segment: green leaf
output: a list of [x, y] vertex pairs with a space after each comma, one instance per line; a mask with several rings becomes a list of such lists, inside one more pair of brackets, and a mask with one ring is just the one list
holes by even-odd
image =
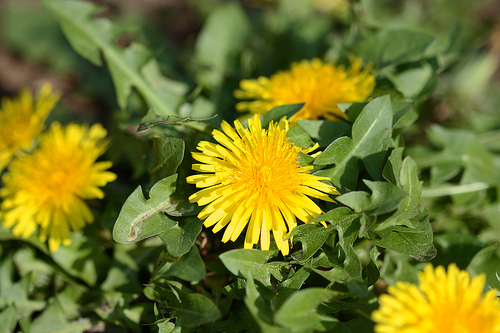
[[7, 308], [3, 308], [1, 313], [0, 314], [0, 323], [1, 321], [2, 325], [0, 328], [0, 333], [6, 333], [15, 332], [15, 328], [17, 324], [17, 322], [20, 316], [17, 313], [16, 309], [12, 306], [8, 306]]
[[441, 265], [446, 267], [452, 262], [456, 263], [459, 268], [463, 270], [467, 268], [473, 258], [476, 254], [487, 246], [472, 235], [453, 232], [454, 233], [447, 233], [435, 236], [434, 243], [437, 249], [437, 256], [432, 260], [434, 266]]
[[403, 199], [409, 195], [403, 189], [386, 182], [375, 182], [364, 180], [363, 181], [373, 193], [371, 195], [363, 191], [355, 191], [344, 194], [336, 198], [336, 200], [351, 208], [356, 212], [362, 212], [368, 215], [380, 215], [388, 213], [398, 208], [398, 206]]
[[235, 275], [241, 277], [248, 278], [249, 271], [254, 278], [267, 287], [271, 287], [271, 274], [280, 281], [282, 281], [283, 277], [278, 266], [268, 263], [268, 260], [276, 255], [278, 251], [262, 251], [254, 249], [235, 249], [237, 250], [232, 250], [222, 253], [219, 257], [228, 270]]
[[235, 56], [245, 48], [246, 40], [251, 30], [250, 23], [245, 12], [239, 3], [224, 3], [215, 7], [206, 19], [205, 23], [196, 41], [195, 50], [195, 62], [203, 67], [198, 73], [202, 82], [210, 86], [214, 86], [220, 83], [232, 60]]
[[63, 333], [82, 332], [92, 329], [92, 324], [89, 318], [83, 318], [70, 322], [66, 317], [65, 311], [57, 301], [52, 300], [51, 304], [38, 316], [33, 320], [31, 328], [32, 332], [47, 333]]
[[71, 239], [71, 244], [68, 246], [61, 246], [58, 251], [53, 253], [52, 257], [56, 263], [72, 276], [80, 278], [88, 284], [92, 286], [96, 285], [97, 282], [105, 277], [106, 272], [102, 268], [111, 266], [111, 263], [108, 257], [100, 250], [96, 244], [82, 235], [74, 234]]
[[357, 214], [353, 214], [349, 208], [345, 207], [340, 207], [329, 211], [315, 218], [310, 222], [315, 222], [326, 221], [330, 223], [333, 227], [333, 229], [337, 230], [339, 234], [339, 242], [342, 248], [345, 250], [354, 243], [354, 241], [358, 238], [359, 228], [359, 222], [355, 222], [359, 215]]
[[293, 237], [294, 241], [302, 243], [303, 251], [300, 260], [307, 260], [315, 254], [323, 245], [334, 230], [332, 227], [325, 228], [324, 226], [311, 223], [307, 224], [300, 225], [293, 229], [289, 237]]
[[404, 96], [409, 99], [414, 99], [426, 91], [424, 89], [431, 80], [437, 80], [433, 69], [429, 63], [424, 62], [418, 65], [421, 66], [408, 68], [394, 75], [391, 75], [390, 78], [393, 83], [398, 90], [403, 93]]
[[306, 267], [302, 267], [294, 273], [281, 283], [278, 286], [277, 291], [277, 295], [275, 299], [276, 301], [276, 306], [279, 307], [288, 297], [290, 295], [294, 293], [298, 290], [302, 288], [307, 279], [310, 275], [311, 269]]
[[297, 146], [301, 148], [308, 148], [314, 145], [314, 143], [311, 138], [301, 127], [297, 126], [290, 128], [287, 133], [287, 137], [289, 137], [291, 142], [295, 144]]
[[379, 240], [377, 239], [370, 239], [375, 245], [394, 250], [409, 255], [414, 259], [418, 261], [428, 261], [436, 256], [437, 252], [433, 244], [433, 235], [428, 216], [425, 216], [418, 222], [419, 228], [409, 228], [405, 226], [396, 226], [388, 237], [383, 238]]
[[207, 297], [201, 294], [193, 293], [187, 293], [175, 288], [176, 290], [177, 297], [171, 292], [167, 293], [168, 299], [168, 306], [172, 311], [171, 315], [176, 318], [176, 326], [185, 327], [196, 327], [205, 324], [214, 322], [222, 316], [220, 311], [216, 305]]
[[500, 291], [500, 282], [496, 276], [500, 276], [500, 253], [498, 245], [494, 244], [496, 245], [491, 245], [479, 251], [472, 259], [467, 268], [467, 269], [473, 276], [481, 274], [486, 274], [486, 283], [484, 288], [484, 292], [488, 291], [491, 288], [495, 288]]
[[347, 134], [350, 128], [350, 124], [346, 122], [335, 121], [315, 120], [299, 120], [297, 123], [302, 129], [322, 147], [327, 145], [338, 138]]
[[340, 138], [336, 140], [325, 149], [316, 159], [314, 165], [321, 165], [336, 164], [333, 168], [322, 170], [316, 173], [319, 176], [325, 176], [331, 178], [332, 183], [339, 189], [344, 190], [345, 188], [354, 189], [357, 184], [359, 169], [357, 164], [358, 160], [362, 160], [368, 172], [375, 180], [379, 180], [381, 176], [382, 167], [384, 156], [390, 142], [392, 125], [392, 112], [390, 100], [388, 96], [384, 96], [376, 99], [365, 106], [362, 112], [358, 117], [353, 125], [352, 134], [352, 139], [345, 137]]
[[162, 276], [166, 277], [171, 276], [175, 276], [187, 281], [198, 281], [202, 280], [205, 275], [205, 265], [198, 251], [197, 247], [193, 246], [188, 253], [184, 255], [177, 259], [172, 258], [168, 258], [162, 265], [158, 270], [155, 275], [158, 276]]
[[246, 292], [245, 303], [250, 313], [259, 326], [262, 332], [276, 333], [280, 333], [283, 331], [275, 326], [273, 320], [272, 316], [272, 312], [268, 305], [269, 303], [264, 300], [257, 289], [254, 281], [252, 277], [252, 273], [249, 271], [248, 275]]
[[424, 51], [433, 43], [434, 37], [423, 33], [404, 30], [383, 30], [374, 35], [367, 36], [357, 44], [353, 53], [362, 57], [363, 61], [367, 63], [372, 62], [376, 68], [380, 68], [390, 65], [394, 65], [405, 62], [415, 61], [423, 58]]
[[155, 138], [153, 141], [153, 155], [150, 169], [150, 173], [155, 175], [155, 179], [159, 180], [175, 173], [182, 161], [184, 156], [185, 146], [184, 140], [177, 138]]
[[202, 229], [203, 222], [196, 218], [187, 218], [185, 221], [177, 223], [166, 231], [158, 235], [167, 246], [168, 252], [173, 256], [181, 256], [188, 252], [193, 246], [197, 237]]
[[267, 128], [271, 121], [278, 122], [284, 115], [288, 119], [303, 108], [304, 103], [297, 104], [280, 105], [273, 108], [267, 112], [262, 116], [261, 124], [263, 128]]
[[402, 146], [397, 148], [393, 149], [383, 170], [383, 177], [392, 184], [397, 186], [400, 185], [400, 176], [402, 165], [402, 156], [404, 148]]
[[334, 327], [333, 323], [337, 323], [338, 319], [320, 312], [318, 309], [321, 303], [330, 301], [343, 294], [335, 291], [322, 288], [309, 288], [298, 291], [291, 295], [277, 311], [274, 317], [276, 322], [290, 332], [305, 332], [324, 331], [330, 330]]
[[138, 241], [158, 234], [173, 226], [176, 222], [168, 218], [164, 213], [167, 208], [171, 203], [170, 195], [174, 194], [177, 177], [177, 173], [157, 182], [151, 189], [150, 194], [150, 198], [146, 200], [143, 195], [141, 186], [138, 186], [134, 192], [127, 198], [121, 210], [113, 229], [113, 239], [119, 243], [125, 244]]
[[[101, 54], [110, 70], [117, 94], [119, 104], [122, 109], [126, 108], [128, 98], [131, 92], [132, 87], [137, 89], [140, 94], [152, 105], [157, 113], [164, 116], [175, 114], [174, 109], [174, 103], [166, 103], [165, 96], [172, 93], [165, 85], [158, 84], [159, 79], [156, 62], [150, 59], [151, 53], [138, 43], [132, 43], [130, 47], [122, 50], [114, 43], [120, 32], [106, 18], [92, 19], [93, 15], [103, 9], [85, 1], [59, 0], [43, 0], [42, 4], [44, 9], [61, 24], [62, 29], [72, 46], [77, 52], [97, 66], [101, 65]], [[185, 92], [186, 88], [177, 90], [182, 90], [182, 96]], [[142, 67], [146, 68], [145, 73]]]

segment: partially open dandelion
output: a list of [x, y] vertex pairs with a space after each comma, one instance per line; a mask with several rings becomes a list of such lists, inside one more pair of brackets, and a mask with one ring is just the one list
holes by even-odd
[[306, 60], [292, 64], [291, 69], [277, 72], [269, 78], [263, 77], [257, 79], [245, 80], [240, 81], [240, 89], [234, 92], [235, 97], [241, 99], [251, 99], [255, 101], [246, 101], [238, 103], [236, 107], [238, 111], [248, 111], [255, 114], [263, 114], [276, 106], [285, 104], [306, 103], [300, 112], [290, 118], [290, 122], [295, 122], [302, 119], [316, 119], [323, 118], [329, 120], [347, 119], [345, 115], [336, 105], [340, 103], [364, 101], [371, 93], [375, 86], [375, 78], [368, 69], [362, 69], [361, 60], [356, 58], [351, 58], [351, 66], [346, 69], [343, 65], [325, 64], [320, 59]]
[[40, 146], [31, 154], [22, 155], [11, 162], [8, 171], [2, 178], [4, 186], [0, 191], [0, 195], [4, 200], [1, 205], [1, 216], [4, 227], [13, 227], [12, 231], [14, 235], [27, 238], [39, 228], [39, 239], [43, 242], [48, 241], [50, 251], [55, 252], [61, 244], [70, 245], [70, 230], [80, 231], [86, 224], [93, 221], [93, 216], [84, 199], [103, 198], [104, 194], [100, 188], [116, 178], [115, 174], [106, 170], [112, 165], [110, 161], [96, 162], [97, 158], [104, 153], [108, 144], [104, 139], [107, 133], [101, 125], [97, 124], [90, 127], [83, 125], [71, 124], [65, 127], [56, 122], [52, 124], [48, 131], [40, 135]]
[[30, 150], [33, 140], [42, 131], [44, 122], [51, 111], [61, 96], [53, 92], [50, 84], [44, 84], [35, 99], [29, 90], [23, 90], [17, 98], [3, 98], [0, 113], [0, 172], [3, 170], [12, 158], [19, 150]]
[[469, 272], [459, 270], [455, 264], [449, 265], [447, 273], [442, 266], [435, 268], [429, 263], [419, 274], [420, 282], [418, 286], [408, 283], [400, 282], [388, 288], [388, 293], [380, 297], [380, 308], [372, 313], [372, 319], [376, 322], [375, 333], [434, 333], [438, 332], [457, 333], [485, 333], [500, 332], [500, 303], [496, 296], [496, 290], [491, 290], [483, 295], [483, 290], [486, 277], [483, 273], [471, 279]]
[[289, 251], [289, 241], [284, 239], [297, 224], [297, 218], [306, 223], [323, 212], [309, 197], [318, 198], [327, 201], [332, 201], [328, 194], [339, 194], [334, 187], [321, 181], [329, 178], [316, 176], [308, 173], [313, 167], [303, 167], [298, 164], [298, 156], [301, 151], [308, 153], [318, 146], [304, 150], [290, 142], [286, 135], [290, 125], [284, 117], [278, 124], [271, 122], [268, 130], [263, 129], [258, 115], [248, 121], [249, 129], [244, 128], [239, 121], [235, 121], [235, 130], [225, 121], [221, 126], [224, 133], [214, 129], [213, 135], [218, 144], [202, 141], [197, 146], [201, 153], [192, 153], [194, 159], [204, 164], [194, 164], [192, 169], [206, 173], [189, 176], [186, 180], [202, 189], [188, 198], [192, 202], [197, 202], [199, 206], [207, 205], [197, 216], [204, 221], [206, 227], [214, 226], [213, 230], [214, 234], [226, 226], [222, 241], [235, 241], [248, 224], [248, 227], [244, 243], [244, 248], [251, 248], [260, 241], [262, 250], [269, 250], [271, 231], [278, 247], [285, 256]]

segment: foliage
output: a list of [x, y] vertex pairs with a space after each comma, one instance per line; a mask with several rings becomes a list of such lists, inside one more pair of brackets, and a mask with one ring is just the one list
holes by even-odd
[[[72, 244], [52, 254], [35, 236], [25, 240], [13, 236], [8, 229], [0, 229], [0, 331], [55, 332], [111, 331], [206, 332], [372, 332], [370, 314], [377, 306], [377, 298], [387, 285], [400, 281], [417, 282], [417, 271], [427, 260], [436, 265], [453, 263], [472, 274], [487, 273], [487, 287], [500, 288], [497, 275], [500, 265], [500, 220], [500, 127], [498, 83], [498, 39], [486, 44], [484, 27], [467, 20], [469, 11], [481, 5], [445, 0], [426, 3], [366, 0], [345, 2], [344, 6], [325, 11], [321, 1], [298, 0], [229, 2], [225, 1], [189, 1], [185, 11], [197, 18], [198, 27], [182, 40], [162, 32], [160, 24], [146, 15], [133, 15], [118, 5], [111, 11], [84, 0], [41, 0], [43, 12], [18, 11], [14, 6], [4, 12], [4, 40], [26, 60], [41, 63], [61, 73], [79, 73], [80, 86], [105, 105], [112, 141], [108, 154], [119, 179], [106, 187], [106, 200], [91, 203], [97, 221], [72, 237]], [[288, 256], [282, 256], [272, 242], [270, 251], [242, 248], [243, 241], [221, 244], [221, 235], [206, 230], [196, 216], [201, 209], [187, 199], [196, 189], [187, 183], [197, 142], [214, 140], [209, 134], [224, 120], [230, 122], [242, 115], [233, 110], [237, 102], [232, 94], [241, 79], [268, 76], [300, 59], [317, 57], [347, 65], [351, 54], [370, 64], [378, 84], [367, 102], [338, 104], [349, 121], [301, 120], [287, 133], [291, 141], [303, 148], [319, 143], [321, 152], [315, 158], [303, 153], [298, 162], [311, 166], [315, 175], [328, 177], [341, 194], [331, 203], [318, 203], [325, 213], [306, 224], [299, 224], [290, 234], [294, 246]], [[35, 17], [34, 23], [58, 37], [50, 41], [52, 52], [37, 53], [28, 41], [44, 45], [27, 21]], [[280, 105], [261, 117], [263, 126], [299, 111], [303, 104]], [[454, 15], [435, 17], [436, 8], [453, 8]], [[464, 28], [442, 29], [460, 21]], [[414, 16], [408, 8], [420, 7]], [[64, 110], [54, 116], [65, 119]]]

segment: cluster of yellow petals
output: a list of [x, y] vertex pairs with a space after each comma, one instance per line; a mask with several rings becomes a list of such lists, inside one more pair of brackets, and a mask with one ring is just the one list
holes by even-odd
[[197, 216], [204, 221], [206, 227], [214, 226], [213, 230], [214, 234], [226, 226], [222, 241], [235, 241], [248, 224], [244, 247], [251, 248], [260, 241], [262, 250], [269, 250], [271, 231], [278, 247], [285, 256], [289, 251], [289, 242], [286, 238], [291, 230], [297, 225], [297, 218], [306, 223], [323, 212], [309, 197], [317, 198], [331, 202], [330, 194], [338, 194], [334, 187], [322, 182], [328, 178], [308, 174], [312, 167], [303, 167], [298, 164], [298, 156], [301, 151], [307, 152], [290, 142], [286, 135], [289, 128], [289, 122], [284, 118], [277, 124], [271, 122], [268, 130], [262, 128], [258, 115], [248, 120], [248, 128], [244, 128], [239, 121], [235, 121], [235, 130], [225, 121], [221, 126], [223, 131], [213, 130], [214, 139], [220, 144], [203, 141], [197, 147], [202, 153], [192, 153], [193, 158], [203, 164], [193, 164], [193, 169], [203, 173], [188, 177], [187, 181], [203, 189], [190, 196], [189, 200], [201, 206], [207, 205]]
[[19, 96], [14, 98], [3, 98], [0, 113], [0, 172], [4, 169], [11, 159], [21, 150], [27, 151], [31, 148], [33, 139], [37, 137], [43, 129], [45, 120], [61, 96], [57, 93], [53, 93], [51, 86], [48, 84], [44, 84], [39, 91], [36, 97], [28, 90], [23, 90]]
[[7, 171], [2, 178], [4, 186], [0, 191], [0, 196], [4, 199], [1, 205], [1, 217], [5, 227], [13, 227], [12, 231], [14, 235], [27, 238], [39, 228], [39, 239], [43, 242], [48, 241], [50, 251], [55, 252], [61, 244], [70, 245], [70, 229], [79, 231], [87, 224], [93, 221], [93, 216], [84, 199], [103, 198], [104, 194], [100, 187], [115, 179], [117, 175], [106, 170], [112, 165], [110, 161], [96, 162], [97, 158], [107, 150], [106, 131], [101, 125], [96, 124], [91, 127], [84, 125], [70, 124], [64, 127], [55, 121], [47, 132], [41, 134], [39, 138], [39, 147], [31, 154], [22, 154], [11, 162]]
[[341, 65], [327, 64], [316, 58], [311, 60], [305, 60], [292, 64], [291, 69], [277, 72], [269, 78], [261, 76], [257, 79], [244, 80], [240, 81], [240, 89], [233, 92], [236, 98], [254, 100], [241, 102], [236, 105], [237, 111], [248, 111], [254, 114], [264, 114], [275, 106], [287, 104], [305, 103], [304, 107], [289, 120], [293, 123], [302, 119], [319, 119], [334, 120], [347, 119], [344, 113], [338, 108], [337, 104], [343, 103], [364, 101], [372, 92], [375, 86], [375, 78], [369, 69], [362, 69], [361, 59], [351, 58], [351, 65], [348, 69]]
[[496, 290], [491, 290], [483, 294], [486, 276], [482, 274], [477, 276], [472, 279], [467, 271], [462, 271], [454, 264], [449, 265], [447, 273], [442, 266], [434, 268], [431, 264], [427, 264], [423, 271], [419, 272], [420, 282], [418, 286], [409, 283], [399, 282], [388, 288], [388, 294], [380, 295], [380, 308], [372, 313], [372, 319], [376, 322], [375, 333], [434, 333], [438, 332], [455, 333], [487, 333], [500, 332], [500, 303], [496, 296]]

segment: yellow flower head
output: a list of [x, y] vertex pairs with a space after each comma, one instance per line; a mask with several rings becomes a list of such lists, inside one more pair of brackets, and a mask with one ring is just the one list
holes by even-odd
[[213, 229], [214, 234], [226, 226], [222, 241], [235, 241], [248, 224], [244, 247], [251, 248], [260, 241], [262, 250], [269, 250], [271, 231], [279, 249], [285, 256], [289, 251], [288, 234], [297, 224], [296, 218], [306, 223], [323, 212], [308, 196], [332, 202], [328, 194], [339, 194], [334, 187], [320, 181], [328, 179], [307, 173], [313, 167], [303, 167], [298, 164], [298, 156], [301, 151], [308, 153], [318, 146], [304, 150], [290, 142], [286, 135], [289, 128], [289, 122], [284, 118], [277, 124], [271, 122], [268, 130], [262, 129], [259, 117], [255, 115], [248, 123], [249, 129], [244, 128], [239, 121], [235, 121], [235, 130], [226, 122], [220, 124], [224, 133], [214, 129], [213, 135], [219, 144], [202, 141], [197, 147], [202, 153], [193, 153], [193, 158], [204, 164], [193, 164], [193, 170], [206, 173], [188, 177], [187, 181], [203, 189], [190, 196], [189, 200], [206, 206], [197, 217], [205, 221], [204, 226], [209, 227], [215, 225]]
[[449, 265], [447, 273], [442, 266], [435, 268], [429, 263], [419, 275], [420, 282], [418, 286], [404, 282], [400, 282], [388, 288], [388, 293], [380, 297], [380, 308], [372, 313], [372, 319], [376, 322], [375, 333], [434, 333], [438, 332], [457, 333], [487, 333], [500, 332], [500, 303], [496, 297], [496, 290], [491, 290], [483, 295], [483, 291], [486, 276], [482, 274], [472, 279], [467, 271], [460, 271], [455, 264]]
[[41, 88], [35, 100], [34, 99], [32, 93], [27, 90], [22, 91], [18, 98], [3, 98], [0, 112], [0, 172], [4, 169], [11, 159], [20, 149], [25, 150], [30, 150], [33, 140], [42, 131], [44, 122], [51, 111], [59, 99], [60, 95], [52, 92], [52, 88], [49, 84], [45, 84]]
[[254, 101], [239, 102], [236, 106], [237, 111], [248, 111], [255, 114], [264, 114], [275, 106], [286, 104], [305, 103], [304, 108], [289, 119], [292, 123], [302, 119], [316, 119], [323, 118], [329, 120], [347, 119], [344, 113], [336, 105], [340, 103], [364, 101], [371, 93], [375, 86], [375, 79], [368, 69], [361, 70], [361, 59], [351, 58], [351, 66], [347, 69], [341, 65], [325, 64], [320, 59], [306, 60], [291, 65], [291, 70], [280, 71], [268, 78], [264, 77], [248, 80], [243, 80], [239, 83], [241, 89], [234, 92], [235, 97], [241, 99], [253, 99]]
[[78, 232], [88, 223], [93, 222], [93, 216], [84, 199], [103, 198], [104, 194], [100, 188], [116, 178], [115, 174], [105, 170], [111, 166], [111, 162], [96, 162], [97, 158], [104, 153], [108, 144], [104, 139], [107, 133], [101, 125], [97, 124], [90, 127], [83, 125], [71, 124], [63, 128], [59, 123], [55, 122], [46, 133], [40, 135], [40, 146], [30, 155], [23, 155], [12, 161], [7, 172], [2, 178], [5, 187], [0, 190], [0, 195], [4, 200], [1, 205], [1, 216], [5, 227], [13, 227], [12, 231], [14, 235], [27, 238], [39, 227], [39, 237], [42, 242], [48, 241], [50, 251], [55, 252], [62, 242], [65, 246], [70, 244], [70, 228]]

